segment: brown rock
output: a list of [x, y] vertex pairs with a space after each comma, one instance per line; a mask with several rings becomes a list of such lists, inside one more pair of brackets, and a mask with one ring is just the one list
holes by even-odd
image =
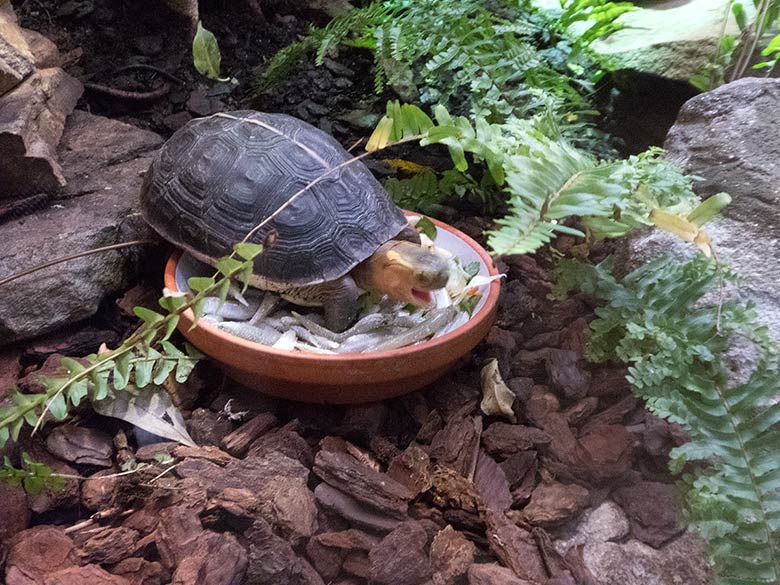
[[107, 509], [113, 506], [116, 496], [116, 491], [120, 478], [116, 476], [116, 469], [108, 469], [99, 471], [89, 477], [86, 481], [82, 482], [81, 492], [80, 496], [82, 505], [88, 510], [94, 511]]
[[198, 537], [193, 551], [179, 561], [172, 578], [171, 585], [240, 585], [243, 581], [248, 566], [247, 553], [232, 534], [203, 531]]
[[259, 414], [250, 420], [246, 422], [237, 429], [224, 437], [221, 443], [222, 448], [233, 456], [240, 457], [244, 455], [255, 440], [277, 425], [277, 419], [273, 414], [265, 412]]
[[30, 519], [30, 513], [27, 496], [24, 490], [0, 481], [0, 518], [2, 518], [2, 522], [0, 522], [0, 546], [16, 534], [24, 530], [28, 527]]
[[155, 534], [155, 543], [159, 552], [161, 561], [165, 568], [172, 569], [184, 558], [192, 554], [198, 543], [198, 539], [203, 530], [200, 520], [196, 511], [180, 506], [174, 506], [165, 509], [161, 512], [158, 527]]
[[541, 483], [532, 493], [530, 502], [523, 510], [523, 515], [529, 523], [542, 526], [550, 526], [567, 521], [586, 507], [589, 502], [589, 493], [587, 489], [575, 484], [555, 483]]
[[678, 522], [680, 510], [680, 503], [673, 485], [656, 482], [642, 481], [631, 486], [619, 488], [613, 493], [613, 497], [626, 513], [629, 519], [632, 536], [656, 548], [660, 547], [666, 542], [683, 531]]
[[38, 526], [33, 528], [20, 532], [11, 540], [5, 570], [6, 585], [43, 585], [45, 577], [51, 573], [76, 566], [77, 557], [72, 540], [61, 529], [50, 526]]
[[430, 457], [436, 463], [449, 466], [465, 477], [471, 478], [476, 464], [477, 453], [482, 427], [482, 417], [453, 418], [445, 426], [431, 441]]
[[22, 34], [26, 42], [33, 57], [33, 65], [38, 69], [45, 69], [60, 66], [60, 56], [58, 48], [53, 42], [43, 35], [36, 31], [27, 29], [22, 29]]
[[392, 531], [403, 519], [392, 517], [380, 512], [373, 511], [362, 502], [324, 483], [320, 483], [314, 490], [315, 499], [320, 506], [342, 517], [352, 525], [374, 532], [383, 533]]
[[223, 111], [225, 108], [224, 104], [217, 98], [207, 96], [202, 89], [196, 89], [191, 93], [186, 105], [188, 110], [197, 116], [208, 116], [216, 112]]
[[388, 468], [387, 473], [391, 478], [407, 488], [415, 497], [430, 488], [431, 482], [431, 466], [428, 454], [421, 448], [417, 445], [411, 444], [407, 449], [393, 459]]
[[301, 435], [294, 431], [286, 428], [282, 428], [275, 431], [272, 431], [258, 438], [250, 447], [247, 453], [247, 456], [261, 457], [271, 452], [278, 452], [292, 459], [298, 460], [301, 464], [308, 468], [313, 465], [314, 457], [311, 447]]
[[497, 463], [482, 450], [480, 450], [473, 482], [486, 507], [495, 511], [502, 512], [508, 510], [513, 502], [510, 486], [506, 476], [502, 468]]
[[535, 447], [548, 444], [551, 440], [549, 435], [542, 430], [531, 427], [500, 422], [494, 422], [482, 433], [482, 444], [489, 454], [500, 459], [505, 459], [513, 454], [531, 449]]
[[114, 528], [105, 527], [96, 533], [90, 533], [90, 537], [78, 546], [78, 551], [83, 561], [99, 564], [114, 564], [133, 555], [140, 535], [137, 531], [123, 527]]
[[544, 582], [547, 578], [544, 562], [534, 538], [531, 532], [514, 524], [502, 513], [487, 511], [486, 516], [487, 530], [486, 535], [490, 549], [501, 562], [512, 570], [518, 577], [534, 582]]
[[490, 564], [475, 564], [470, 567], [468, 571], [468, 581], [469, 585], [535, 585], [530, 581], [518, 578], [511, 570], [496, 564], [492, 563]]
[[163, 124], [170, 130], [174, 132], [188, 123], [192, 119], [192, 115], [186, 111], [181, 111], [179, 112], [173, 113], [167, 116], [163, 120]]
[[431, 564], [426, 551], [428, 539], [426, 532], [419, 522], [411, 520], [401, 524], [372, 548], [368, 555], [370, 562], [370, 581], [385, 585], [416, 585], [424, 582], [432, 576]]
[[388, 516], [401, 520], [406, 515], [409, 501], [414, 496], [408, 489], [391, 478], [386, 474], [375, 471], [369, 467], [358, 462], [348, 454], [336, 452], [321, 451], [315, 456], [314, 472], [327, 484], [344, 492], [349, 493], [351, 497]]
[[111, 437], [107, 434], [96, 429], [70, 425], [62, 425], [52, 430], [46, 441], [46, 447], [50, 453], [70, 463], [108, 467], [112, 465], [111, 457], [113, 453], [113, 447]]
[[0, 12], [0, 97], [4, 94], [18, 85], [34, 71], [32, 62], [33, 58], [22, 31], [11, 14]]
[[86, 566], [69, 568], [52, 573], [45, 578], [43, 585], [83, 585], [87, 583], [90, 585], [129, 585], [129, 581], [120, 576], [112, 574], [96, 565], [84, 565]]
[[578, 367], [578, 356], [574, 351], [557, 349], [550, 349], [546, 359], [545, 365], [551, 387], [560, 397], [570, 400], [578, 400], [584, 397], [589, 389], [591, 377], [590, 373]]
[[113, 574], [122, 577], [128, 581], [129, 585], [161, 585], [163, 581], [163, 569], [159, 562], [151, 562], [142, 558], [134, 557], [125, 559], [114, 566], [111, 570]]
[[476, 549], [475, 545], [466, 539], [462, 534], [448, 525], [435, 536], [431, 545], [430, 554], [431, 567], [434, 572], [432, 580], [435, 585], [448, 585], [454, 582], [468, 571], [474, 560]]
[[267, 521], [285, 538], [295, 547], [303, 540], [313, 535], [318, 530], [317, 511], [314, 495], [305, 484], [296, 478], [284, 477], [276, 477], [259, 487], [257, 494], [260, 512]]
[[29, 195], [42, 192], [53, 193], [65, 185], [66, 181], [57, 159], [57, 147], [63, 134], [66, 118], [73, 110], [83, 90], [81, 83], [58, 68], [37, 71], [10, 93], [0, 99], [0, 176], [3, 180], [3, 195], [7, 197]]

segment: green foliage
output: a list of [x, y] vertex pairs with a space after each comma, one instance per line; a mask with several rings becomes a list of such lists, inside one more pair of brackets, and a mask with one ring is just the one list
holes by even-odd
[[[441, 104], [456, 112], [498, 121], [512, 115], [521, 116], [550, 107], [567, 111], [584, 111], [590, 109], [585, 95], [593, 89], [586, 74], [596, 72], [597, 67], [585, 49], [592, 41], [619, 28], [615, 19], [629, 8], [629, 3], [614, 3], [603, 0], [569, 0], [561, 14], [545, 20], [531, 5], [507, 0], [464, 0], [457, 2], [446, 0], [377, 0], [363, 8], [356, 8], [335, 19], [322, 29], [312, 29], [308, 36], [277, 53], [271, 61], [257, 87], [259, 93], [267, 91], [293, 72], [305, 56], [315, 53], [315, 64], [321, 64], [326, 54], [339, 45], [362, 47], [374, 53], [376, 91], [381, 92], [387, 84], [403, 88], [404, 94], [414, 93], [422, 104]], [[586, 31], [572, 40], [562, 40], [557, 37], [568, 34], [565, 27], [558, 27], [559, 35], [551, 38], [548, 33], [559, 16], [569, 23], [590, 21]], [[538, 50], [543, 37], [548, 49]]]
[[620, 236], [641, 225], [653, 225], [652, 212], [662, 209], [671, 214], [688, 213], [700, 203], [689, 182], [673, 165], [662, 160], [657, 149], [629, 159], [610, 162], [601, 161], [567, 143], [550, 115], [539, 115], [527, 120], [512, 118], [501, 124], [491, 123], [479, 117], [474, 124], [464, 117], [452, 117], [442, 105], [435, 108], [436, 124], [414, 106], [391, 103], [369, 142], [379, 148], [409, 136], [411, 132], [421, 132], [420, 145], [442, 144], [447, 146], [457, 171], [466, 172], [469, 168], [467, 152], [475, 164], [484, 165], [492, 181], [505, 192], [510, 214], [496, 221], [498, 228], [489, 232], [489, 245], [495, 254], [512, 254], [532, 252], [548, 242], [558, 233], [585, 236], [582, 232], [562, 223], [566, 218], [577, 216], [595, 239]]
[[[780, 355], [749, 305], [731, 302], [719, 307], [702, 299], [732, 277], [724, 267], [700, 255], [686, 263], [663, 257], [641, 267], [619, 281], [612, 276], [610, 261], [594, 266], [572, 261], [563, 262], [558, 271], [558, 294], [579, 289], [605, 303], [592, 323], [588, 354], [593, 361], [621, 360], [629, 365], [628, 381], [654, 414], [685, 426], [692, 441], [672, 451], [671, 469], [679, 474], [688, 462], [697, 464], [681, 476], [686, 495], [686, 518], [695, 525], [709, 543], [714, 566], [723, 585], [754, 585], [780, 582], [780, 457], [780, 410], [775, 406], [780, 370]], [[739, 382], [731, 381], [727, 356], [733, 343], [752, 344], [758, 357], [749, 379]]]
[[221, 55], [216, 37], [209, 31], [203, 27], [199, 20], [197, 27], [197, 31], [193, 39], [192, 49], [194, 66], [199, 73], [213, 80], [220, 80], [220, 71]]
[[0, 469], [0, 482], [4, 482], [12, 486], [23, 488], [28, 495], [33, 497], [45, 490], [56, 491], [64, 488], [64, 478], [58, 474], [54, 474], [52, 469], [44, 464], [33, 460], [26, 452], [21, 453], [22, 467], [18, 469], [14, 467], [8, 457], [4, 457], [3, 465]]
[[561, 0], [563, 11], [556, 19], [556, 23], [559, 28], [565, 30], [577, 23], [588, 25], [573, 38], [575, 51], [585, 51], [595, 41], [622, 29], [624, 25], [618, 21], [619, 17], [628, 12], [638, 9], [632, 2], [612, 2], [608, 0]]

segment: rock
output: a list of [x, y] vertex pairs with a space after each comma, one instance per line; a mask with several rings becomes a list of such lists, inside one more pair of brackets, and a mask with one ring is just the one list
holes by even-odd
[[623, 509], [629, 517], [632, 536], [637, 539], [657, 548], [684, 530], [678, 524], [678, 520], [680, 509], [678, 498], [673, 485], [656, 482], [643, 481], [633, 485], [617, 489], [613, 494], [614, 499]]
[[564, 554], [572, 547], [586, 544], [621, 541], [629, 534], [630, 527], [625, 512], [618, 505], [611, 501], [605, 501], [596, 508], [585, 512], [571, 535], [556, 541], [555, 546], [560, 554]]
[[20, 532], [11, 540], [5, 570], [6, 585], [43, 585], [46, 575], [76, 566], [77, 558], [72, 540], [64, 533], [62, 529], [51, 526], [38, 526]]
[[482, 434], [482, 444], [489, 454], [500, 459], [505, 459], [518, 452], [529, 450], [536, 446], [544, 445], [550, 442], [550, 436], [542, 430], [531, 427], [500, 422], [494, 422]]
[[473, 482], [486, 507], [498, 512], [503, 512], [509, 509], [513, 502], [510, 485], [502, 467], [482, 450], [480, 450], [475, 471]]
[[321, 483], [315, 488], [314, 493], [316, 501], [319, 506], [340, 516], [354, 526], [378, 533], [386, 533], [391, 531], [403, 520], [389, 516], [382, 512], [375, 512], [360, 501], [330, 486], [326, 483]]
[[728, 4], [727, 0], [690, 0], [682, 3], [671, 0], [664, 0], [623, 15], [617, 21], [626, 27], [593, 43], [591, 48], [608, 59], [619, 69], [628, 69], [651, 73], [672, 79], [686, 82], [704, 66], [710, 63], [724, 33], [740, 35], [733, 17], [729, 15], [728, 27], [722, 31], [724, 14]]
[[4, 482], [0, 482], [0, 518], [2, 518], [0, 525], [0, 551], [2, 548], [2, 544], [6, 543], [11, 537], [27, 528], [30, 520], [30, 511], [28, 505], [28, 499], [24, 490], [20, 488], [14, 487]]
[[243, 456], [254, 441], [277, 425], [277, 418], [272, 413], [260, 413], [223, 438], [221, 445], [223, 449], [232, 455], [238, 457]]
[[151, 562], [142, 558], [135, 557], [125, 559], [112, 567], [111, 572], [115, 575], [122, 577], [128, 581], [129, 585], [160, 585], [163, 581], [163, 573], [161, 564], [155, 561]]
[[33, 65], [38, 69], [46, 69], [60, 66], [60, 54], [56, 44], [40, 33], [36, 31], [27, 29], [22, 29], [22, 34], [28, 46], [33, 58]]
[[120, 576], [110, 573], [96, 565], [84, 565], [86, 566], [69, 568], [52, 573], [45, 578], [43, 585], [82, 585], [85, 583], [92, 585], [130, 585], [128, 580]]
[[95, 533], [90, 533], [89, 538], [79, 545], [78, 550], [82, 560], [90, 563], [103, 564], [114, 564], [132, 555], [139, 539], [139, 532], [123, 527], [112, 528], [105, 527]]
[[181, 111], [179, 112], [173, 113], [167, 116], [163, 119], [163, 123], [170, 131], [174, 132], [187, 124], [192, 119], [192, 115], [186, 111]]
[[107, 434], [96, 429], [71, 425], [62, 425], [52, 430], [46, 441], [47, 450], [54, 455], [70, 463], [108, 467], [112, 465], [111, 457], [113, 453], [113, 447], [111, 437]]
[[712, 573], [707, 560], [707, 555], [702, 542], [695, 534], [687, 533], [682, 537], [671, 542], [659, 550], [654, 549], [636, 540], [630, 540], [623, 544], [609, 542], [588, 544], [583, 548], [583, 557], [586, 565], [601, 585], [675, 585], [679, 584], [692, 585], [709, 585], [712, 581]]
[[531, 581], [518, 578], [511, 570], [494, 563], [488, 564], [475, 564], [470, 567], [468, 571], [468, 581], [469, 585], [532, 585]]
[[[71, 180], [69, 188], [88, 194], [60, 201], [58, 205], [27, 218], [0, 224], [0, 241], [14, 242], [14, 246], [0, 247], [0, 274], [12, 274], [56, 258], [98, 247], [138, 238], [150, 237], [151, 232], [136, 212], [141, 179], [138, 173], [149, 165], [149, 158], [142, 157], [128, 162], [105, 167], [89, 177], [89, 185], [78, 186], [78, 180]], [[141, 253], [134, 248], [92, 255], [41, 271], [18, 280], [0, 297], [0, 344], [10, 343], [42, 334], [93, 315], [104, 297], [125, 287], [141, 267]], [[91, 133], [98, 126], [119, 142], [113, 147], [120, 150], [123, 142], [130, 145], [132, 136], [113, 133], [115, 126], [104, 126], [103, 118], [86, 114], [70, 117], [63, 139], [64, 148], [77, 142], [81, 145], [77, 155], [89, 166], [112, 149], [103, 147], [95, 151], [91, 145], [79, 142], [72, 133]], [[90, 192], [93, 187], [102, 184], [111, 188]], [[70, 162], [65, 171], [68, 175], [75, 167]], [[85, 117], [89, 119], [89, 124], [77, 123]], [[99, 144], [105, 145], [105, 135]]]
[[568, 520], [587, 506], [589, 499], [589, 490], [575, 484], [564, 484], [555, 482], [540, 484], [532, 493], [530, 502], [523, 510], [523, 515], [529, 523], [542, 526], [550, 526], [564, 522]]
[[0, 98], [0, 176], [3, 180], [3, 190], [0, 197], [15, 197], [43, 192], [53, 193], [65, 186], [66, 181], [57, 159], [57, 147], [63, 134], [66, 118], [72, 111], [83, 90], [81, 83], [57, 68], [39, 70], [13, 91]]
[[365, 505], [392, 518], [401, 519], [407, 515], [408, 501], [412, 499], [413, 495], [407, 488], [392, 479], [386, 474], [375, 471], [369, 467], [358, 462], [352, 456], [345, 453], [322, 450], [316, 454], [313, 471], [327, 484], [348, 494]]
[[370, 581], [384, 585], [417, 585], [424, 582], [431, 577], [431, 565], [426, 550], [428, 539], [426, 532], [419, 522], [411, 520], [401, 524], [374, 547], [370, 551], [368, 556], [370, 561]]
[[[679, 164], [686, 173], [701, 176], [704, 181], [694, 182], [694, 190], [704, 197], [723, 191], [731, 195], [732, 203], [704, 227], [711, 237], [719, 260], [729, 263], [736, 273], [747, 280], [736, 290], [727, 286], [727, 296], [738, 296], [743, 300], [752, 300], [761, 322], [768, 326], [770, 335], [780, 341], [780, 297], [778, 293], [776, 277], [780, 268], [780, 259], [765, 251], [774, 249], [780, 237], [780, 161], [780, 79], [744, 78], [695, 97], [685, 103], [664, 144], [668, 159]], [[651, 232], [643, 231], [627, 240], [626, 259], [627, 270], [640, 265], [661, 254], [670, 254], [677, 260], [689, 259], [696, 252], [696, 248], [682, 242], [674, 236], [657, 231]], [[746, 349], [734, 360], [738, 363], [748, 359]], [[717, 301], [717, 293], [713, 293], [712, 302]]]
[[248, 563], [246, 551], [232, 534], [204, 531], [199, 536], [192, 552], [180, 560], [172, 577], [171, 585], [239, 585], [243, 583]]
[[434, 572], [432, 579], [434, 585], [448, 585], [456, 581], [467, 572], [474, 560], [476, 549], [475, 545], [464, 537], [465, 536], [448, 525], [435, 536], [431, 545], [430, 554], [431, 567]]
[[219, 99], [207, 96], [203, 89], [197, 89], [192, 91], [187, 101], [187, 109], [193, 114], [199, 117], [208, 116], [224, 110], [225, 106]]
[[503, 513], [488, 511], [486, 515], [487, 530], [486, 535], [490, 549], [501, 562], [512, 570], [518, 577], [534, 582], [544, 582], [547, 578], [544, 562], [539, 549], [531, 532], [512, 523]]
[[0, 96], [17, 86], [33, 72], [33, 56], [27, 43], [22, 30], [17, 24], [11, 13], [0, 12]]

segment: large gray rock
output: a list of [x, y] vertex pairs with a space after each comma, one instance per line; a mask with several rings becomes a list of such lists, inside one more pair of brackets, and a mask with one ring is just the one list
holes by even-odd
[[63, 133], [67, 116], [72, 112], [83, 91], [82, 84], [59, 68], [51, 68], [38, 71], [13, 90], [0, 98], [0, 198], [34, 194], [43, 192], [54, 193], [66, 184], [57, 158], [57, 148]]
[[18, 85], [33, 72], [33, 57], [28, 46], [21, 29], [17, 24], [12, 10], [4, 9], [0, 11], [0, 96]]
[[[28, 217], [0, 225], [0, 272], [2, 276], [14, 274], [56, 258], [132, 239], [150, 237], [150, 232], [138, 212], [138, 196], [143, 174], [149, 165], [152, 151], [163, 141], [158, 135], [115, 121], [78, 111], [68, 119], [59, 154], [64, 162], [63, 173], [72, 179], [68, 187], [71, 198], [60, 200], [48, 209]], [[36, 336], [93, 315], [104, 297], [127, 286], [141, 265], [142, 255], [149, 248], [132, 248], [91, 255], [36, 272], [4, 286], [0, 294], [0, 345]]]
[[[705, 229], [711, 236], [717, 257], [729, 263], [738, 274], [747, 279], [747, 283], [729, 292], [754, 301], [760, 318], [775, 338], [780, 339], [780, 291], [777, 284], [780, 271], [780, 256], [777, 252], [780, 241], [780, 79], [745, 78], [693, 98], [684, 105], [664, 144], [669, 159], [679, 164], [686, 173], [703, 177], [702, 181], [693, 183], [695, 189], [703, 198], [722, 191], [729, 193], [733, 200], [721, 216], [706, 224]], [[691, 258], [697, 249], [671, 235], [656, 230], [642, 232], [627, 239], [627, 269], [634, 268], [661, 254], [668, 254], [681, 259]]]

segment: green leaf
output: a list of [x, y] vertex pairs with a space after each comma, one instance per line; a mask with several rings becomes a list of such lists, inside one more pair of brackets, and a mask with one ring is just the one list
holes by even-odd
[[434, 223], [428, 218], [423, 216], [419, 220], [416, 225], [417, 229], [433, 241], [435, 241], [437, 234], [437, 229]]
[[129, 382], [130, 375], [133, 365], [131, 361], [131, 356], [130, 352], [126, 352], [115, 357], [115, 364], [113, 370], [113, 385], [116, 390], [121, 390], [125, 388]]
[[19, 418], [11, 424], [10, 429], [10, 436], [12, 441], [17, 442], [18, 440], [19, 434], [25, 422], [25, 418]]
[[166, 328], [163, 335], [161, 339], [164, 340], [168, 340], [173, 333], [175, 331], [180, 319], [178, 315], [172, 315], [167, 318]]
[[71, 384], [67, 390], [68, 398], [75, 408], [78, 406], [83, 398], [88, 394], [88, 379], [83, 379]]
[[[101, 371], [92, 371], [90, 374], [90, 378], [94, 386], [92, 390], [91, 399], [92, 401], [101, 400], [107, 396], [108, 392], [108, 381], [110, 373], [108, 369]], [[110, 369], [114, 367], [113, 362], [109, 362], [106, 366]]]
[[740, 30], [744, 30], [747, 25], [747, 17], [744, 8], [740, 2], [734, 2], [731, 6], [731, 11], [734, 16], [738, 26]]
[[234, 251], [245, 260], [254, 260], [263, 250], [263, 245], [247, 242], [243, 242], [234, 245]]
[[204, 309], [206, 301], [206, 297], [197, 299], [191, 306], [194, 315], [193, 322], [189, 330], [192, 331], [197, 325], [198, 320], [200, 319], [203, 314]]
[[223, 275], [229, 277], [242, 270], [244, 264], [236, 259], [228, 257], [223, 257], [217, 262], [216, 267]]
[[73, 358], [63, 357], [60, 362], [67, 372], [69, 376], [71, 376], [79, 373], [85, 369], [85, 367]]
[[465, 312], [471, 317], [478, 304], [481, 299], [481, 295], [477, 294], [473, 295], [468, 295], [462, 299], [458, 306], [460, 310]]
[[0, 448], [2, 448], [6, 443], [10, 437], [10, 432], [8, 428], [9, 427], [0, 427]]
[[214, 286], [217, 283], [213, 277], [192, 277], [188, 279], [188, 284], [190, 288], [194, 291], [198, 292], [202, 292]]
[[710, 197], [697, 206], [687, 217], [688, 221], [697, 226], [700, 227], [720, 213], [721, 210], [731, 202], [731, 197], [726, 193], [719, 193]]
[[229, 279], [225, 278], [220, 284], [217, 291], [217, 295], [219, 300], [219, 305], [220, 307], [225, 303], [230, 288], [230, 284], [231, 284]]
[[216, 37], [209, 31], [203, 27], [199, 20], [197, 30], [193, 40], [192, 49], [194, 66], [199, 73], [211, 79], [216, 80], [220, 79], [220, 67], [221, 55]]
[[48, 403], [48, 408], [53, 417], [58, 420], [64, 420], [68, 414], [68, 410], [66, 402], [62, 392], [58, 392]]
[[151, 310], [144, 307], [137, 306], [133, 308], [134, 314], [147, 324], [151, 326], [160, 321], [165, 317], [161, 314]]
[[171, 373], [177, 367], [178, 360], [174, 359], [164, 359], [162, 360], [158, 360], [154, 368], [154, 376], [152, 381], [156, 385], [162, 385]]
[[162, 296], [158, 302], [162, 308], [166, 309], [169, 313], [173, 313], [179, 310], [187, 303], [187, 299], [183, 296]]
[[479, 261], [475, 261], [468, 264], [463, 267], [464, 272], [467, 279], [469, 281], [478, 274], [481, 266]]

